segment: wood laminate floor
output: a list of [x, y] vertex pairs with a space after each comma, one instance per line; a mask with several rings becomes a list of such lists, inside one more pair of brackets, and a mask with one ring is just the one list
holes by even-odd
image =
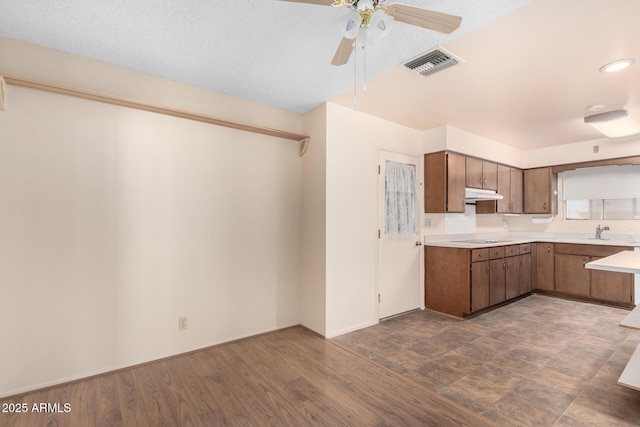
[[[69, 384], [0, 401], [1, 405], [27, 404], [28, 413], [0, 413], [0, 427], [37, 426], [267, 426], [488, 426], [494, 423], [415, 382], [316, 335], [301, 327], [296, 327], [214, 347], [193, 353]], [[41, 403], [55, 405], [49, 408], [60, 412], [33, 412], [33, 405]], [[71, 411], [65, 413], [65, 402]]]
[[630, 312], [626, 310], [537, 295], [533, 295], [472, 319], [460, 320], [429, 311], [419, 311], [382, 322], [378, 325], [338, 337], [333, 341], [441, 394], [504, 426], [640, 426], [640, 392], [617, 385], [617, 380], [640, 340], [640, 332], [618, 327], [619, 322]]

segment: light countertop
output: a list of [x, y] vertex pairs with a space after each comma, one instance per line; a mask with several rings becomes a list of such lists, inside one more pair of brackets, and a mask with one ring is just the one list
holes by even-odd
[[573, 234], [541, 233], [528, 234], [524, 233], [502, 233], [497, 235], [489, 234], [465, 235], [456, 235], [424, 236], [423, 242], [425, 246], [439, 246], [444, 247], [467, 248], [473, 249], [497, 246], [514, 245], [538, 242], [581, 244], [635, 247], [640, 246], [640, 242], [631, 242], [628, 237], [620, 236], [618, 238], [600, 239], [602, 240], [594, 239], [592, 235]]
[[625, 250], [610, 256], [586, 263], [585, 268], [592, 269], [610, 271], [628, 273], [633, 273], [640, 274], [640, 251]]

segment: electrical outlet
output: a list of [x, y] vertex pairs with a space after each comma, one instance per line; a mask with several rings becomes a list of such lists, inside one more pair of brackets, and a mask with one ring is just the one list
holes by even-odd
[[183, 316], [178, 318], [178, 330], [186, 330], [187, 328], [187, 322], [188, 318], [187, 316]]

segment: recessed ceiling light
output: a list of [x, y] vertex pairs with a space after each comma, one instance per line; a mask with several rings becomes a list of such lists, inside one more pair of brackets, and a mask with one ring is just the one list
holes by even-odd
[[630, 58], [628, 59], [624, 59], [612, 62], [601, 67], [599, 72], [607, 73], [619, 71], [625, 69], [629, 67], [635, 63], [635, 59]]

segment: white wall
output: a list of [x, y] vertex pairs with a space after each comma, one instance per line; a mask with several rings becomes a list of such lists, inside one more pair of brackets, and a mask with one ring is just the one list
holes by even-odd
[[502, 143], [483, 137], [476, 135], [453, 126], [446, 125], [423, 132], [421, 137], [422, 143], [423, 153], [427, 153], [448, 150], [497, 162], [516, 167], [522, 167], [524, 162], [523, 157], [523, 151]]
[[[9, 85], [7, 111], [0, 111], [0, 324], [5, 325], [0, 332], [0, 396], [12, 394], [300, 323], [301, 237], [302, 200], [301, 165], [294, 142]], [[39, 72], [41, 81], [73, 80], [74, 70], [79, 72], [79, 80], [101, 92], [109, 92], [108, 80], [117, 77], [116, 89], [132, 85], [132, 92], [161, 93], [166, 88], [175, 94], [166, 103], [205, 113], [229, 107], [228, 116], [300, 132], [300, 116], [235, 99], [227, 105], [217, 104], [228, 97], [62, 54], [0, 39], [0, 74], [9, 68], [16, 75]], [[177, 317], [188, 316], [188, 330], [178, 332]], [[85, 74], [87, 67], [94, 71], [93, 80]], [[208, 111], [198, 110], [206, 103]]]
[[326, 168], [327, 180], [326, 188], [327, 198], [326, 230], [327, 258], [326, 298], [327, 336], [331, 337], [378, 322], [376, 293], [377, 215], [377, 176], [378, 154], [379, 149], [421, 156], [420, 132], [358, 112], [357, 110], [327, 103], [327, 164]]
[[326, 203], [326, 116], [327, 106], [324, 104], [304, 114], [303, 119], [303, 134], [311, 136], [311, 141], [306, 152], [302, 158], [302, 181], [304, 189], [302, 199], [302, 232], [303, 237], [301, 299], [300, 303], [301, 323], [308, 328], [322, 335], [326, 335], [326, 264], [327, 248]]
[[[602, 139], [548, 147], [544, 148], [526, 151], [524, 158], [524, 168], [573, 163], [640, 155], [640, 136], [631, 136], [631, 137], [612, 139]], [[593, 152], [594, 146], [598, 146], [598, 153]]]

